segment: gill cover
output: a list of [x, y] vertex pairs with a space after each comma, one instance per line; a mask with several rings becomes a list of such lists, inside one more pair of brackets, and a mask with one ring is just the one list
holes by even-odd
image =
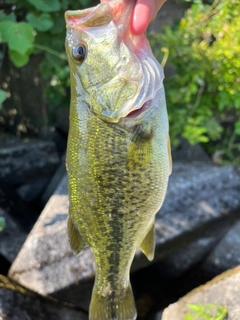
[[[78, 86], [78, 98], [79, 102], [84, 102], [93, 113], [105, 120], [111, 122], [118, 122], [121, 118], [125, 117], [133, 111], [141, 108], [144, 103], [154, 98], [158, 90], [162, 88], [163, 74], [163, 70], [153, 55], [148, 42], [144, 34], [135, 37], [131, 32], [129, 20], [131, 17], [134, 2], [130, 0], [104, 0], [98, 6], [84, 10], [72, 11], [67, 11], [65, 16], [67, 25], [67, 30], [66, 47], [73, 81], [76, 82], [72, 85]], [[73, 57], [82, 52], [79, 48], [79, 44], [83, 44], [86, 49], [84, 58], [79, 61]]]

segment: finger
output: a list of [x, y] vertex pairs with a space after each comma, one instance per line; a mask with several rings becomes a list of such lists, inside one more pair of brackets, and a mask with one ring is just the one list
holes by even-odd
[[139, 35], [145, 32], [152, 18], [152, 14], [155, 10], [155, 0], [137, 0], [134, 9], [131, 22], [131, 27], [132, 31], [135, 35]]

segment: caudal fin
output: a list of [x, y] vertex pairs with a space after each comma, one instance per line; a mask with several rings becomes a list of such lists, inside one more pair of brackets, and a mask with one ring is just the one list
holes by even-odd
[[95, 287], [92, 294], [92, 298], [90, 306], [90, 311], [89, 320], [135, 320], [137, 316], [134, 299], [132, 292], [131, 286], [129, 285], [125, 292], [125, 295], [120, 297], [116, 296], [113, 294], [105, 297], [98, 294], [98, 293]]

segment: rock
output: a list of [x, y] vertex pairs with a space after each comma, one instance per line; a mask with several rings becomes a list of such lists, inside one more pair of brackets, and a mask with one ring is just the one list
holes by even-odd
[[[58, 187], [46, 206], [24, 245], [17, 258], [10, 269], [9, 276], [21, 284], [43, 295], [51, 295], [58, 298], [75, 304], [79, 307], [87, 310], [90, 299], [94, 274], [95, 274], [91, 248], [85, 250], [77, 257], [72, 254], [68, 241], [66, 220], [68, 212], [67, 177], [65, 175]], [[80, 283], [81, 297], [81, 299], [78, 292]]]
[[[55, 125], [59, 127], [48, 126], [44, 126], [40, 129], [38, 137], [42, 140], [47, 141], [53, 141], [56, 146], [58, 153], [61, 154], [65, 153], [67, 144], [67, 138], [68, 132], [69, 131], [65, 132], [65, 128], [63, 128], [57, 124]], [[65, 118], [66, 118], [67, 123], [69, 121], [69, 117], [68, 112], [69, 114], [69, 109], [58, 108], [60, 109], [56, 112], [58, 112]]]
[[205, 259], [208, 254], [212, 251], [215, 246], [219, 241], [223, 235], [230, 227], [223, 224], [220, 229], [218, 225], [213, 227], [202, 233], [200, 238], [194, 241], [171, 253], [162, 259], [161, 259], [155, 264], [155, 268], [157, 268], [159, 273], [162, 276], [167, 275], [165, 276], [172, 279], [180, 277], [184, 273], [194, 266], [198, 264]]
[[[236, 218], [234, 210], [240, 207], [240, 201], [238, 188], [240, 184], [240, 168], [231, 166], [215, 166], [210, 163], [174, 163], [173, 173], [170, 177], [168, 189], [165, 201], [160, 211], [157, 215], [155, 223], [156, 235], [156, 242], [155, 261], [180, 248], [186, 244], [201, 238], [203, 233], [209, 229], [211, 233], [212, 228], [219, 228], [224, 225], [230, 226]], [[146, 265], [146, 259], [140, 254], [138, 264]]]
[[80, 311], [75, 310], [72, 308], [63, 305], [51, 299], [44, 298], [24, 288], [12, 281], [7, 278], [0, 275], [0, 318], [8, 320], [41, 320], [45, 319], [50, 320], [86, 320], [88, 319], [87, 315]]
[[[15, 221], [11, 218], [7, 212], [0, 208], [0, 217], [4, 218], [5, 220], [6, 225], [2, 232], [1, 230], [0, 233], [0, 254], [5, 257], [4, 258], [10, 262], [13, 262], [17, 255], [27, 236], [27, 233], [23, 231]], [[1, 270], [1, 265], [0, 267], [0, 272]]]
[[[218, 167], [211, 164], [190, 163], [186, 164], [175, 163], [173, 173], [171, 177], [165, 203], [156, 218], [156, 245], [155, 262], [166, 257], [171, 253], [183, 248], [183, 246], [203, 238], [208, 233], [205, 249], [207, 253], [212, 242], [211, 236], [217, 240], [216, 229], [222, 230], [231, 225], [235, 215], [230, 213], [240, 206], [240, 202], [238, 189], [240, 185], [240, 172], [239, 168], [231, 166]], [[61, 300], [68, 301], [87, 311], [91, 294], [94, 275], [94, 266], [91, 249], [84, 250], [78, 257], [74, 257], [69, 246], [67, 236], [67, 225], [66, 221], [68, 208], [67, 185], [67, 179], [65, 175], [55, 193], [51, 198], [29, 236], [18, 256], [12, 265], [9, 276], [25, 286], [42, 294], [51, 295]], [[150, 264], [142, 254], [138, 253], [134, 261], [132, 270], [136, 270]], [[202, 256], [204, 253], [204, 243], [202, 239]], [[175, 258], [171, 263], [177, 263]], [[187, 267], [191, 262], [185, 262]]]
[[50, 177], [59, 163], [59, 157], [54, 143], [49, 141], [43, 141], [35, 139], [27, 140], [26, 139], [22, 140], [11, 136], [4, 136], [0, 138], [0, 181], [6, 182], [7, 184], [16, 185], [31, 183], [41, 179]]
[[7, 274], [10, 268], [11, 264], [1, 253], [0, 255], [0, 274], [4, 275], [8, 275]]
[[[28, 233], [32, 228], [37, 219], [38, 215], [30, 206], [23, 202], [21, 198], [17, 195], [13, 187], [8, 185], [4, 183], [0, 183], [0, 217], [4, 218], [6, 224], [4, 229], [0, 233], [0, 255], [4, 257], [6, 261], [11, 262], [15, 259], [18, 253], [26, 238]], [[4, 272], [6, 268], [3, 265], [0, 258], [0, 274]]]
[[169, 305], [169, 304], [174, 302], [191, 290], [205, 282], [210, 280], [217, 274], [209, 273], [204, 269], [203, 270], [202, 262], [219, 240], [222, 235], [221, 232], [226, 232], [227, 228], [221, 227], [222, 228], [216, 227], [203, 233], [201, 237], [195, 241], [174, 252], [145, 268], [139, 270], [131, 274], [131, 282], [135, 297], [139, 320], [151, 319], [157, 320], [161, 319], [159, 311], [161, 311]]
[[172, 157], [173, 161], [191, 162], [196, 161], [210, 162], [210, 159], [206, 153], [203, 149], [200, 144], [191, 145], [186, 139], [182, 138], [181, 137], [179, 145], [176, 147], [172, 147]]
[[54, 192], [62, 179], [62, 178], [66, 173], [66, 166], [65, 162], [66, 160], [66, 156], [65, 154], [61, 157], [61, 161], [60, 164], [49, 182], [48, 185], [42, 195], [40, 200], [40, 204], [44, 206], [52, 195], [53, 195]]
[[35, 212], [32, 207], [23, 201], [16, 192], [14, 188], [11, 186], [5, 183], [1, 182], [0, 185], [0, 208], [7, 213], [12, 220], [16, 223], [18, 227], [26, 233], [28, 233], [32, 228], [38, 217], [38, 213]]
[[[69, 129], [69, 109], [67, 108], [61, 108], [63, 109], [59, 109], [56, 113], [56, 128], [61, 131], [62, 134], [68, 135]], [[96, 3], [99, 4], [99, 3], [100, 2]]]
[[38, 197], [42, 194], [43, 190], [47, 188], [49, 181], [49, 177], [47, 178], [40, 179], [31, 183], [21, 185], [20, 187], [16, 188], [17, 195], [18, 194], [21, 198], [21, 199], [28, 203], [34, 202], [34, 201], [38, 199]]
[[240, 310], [240, 266], [232, 270], [227, 271], [206, 284], [195, 289], [182, 298], [177, 302], [171, 305], [164, 310], [161, 320], [171, 320], [175, 319], [180, 320], [184, 320], [187, 313], [191, 314], [193, 316], [195, 315], [194, 319], [196, 318], [196, 314], [187, 307], [191, 304], [202, 305], [211, 304], [215, 307], [209, 312], [216, 312], [216, 309], [220, 306], [227, 307], [228, 314], [227, 319], [230, 320], [239, 320]]
[[218, 244], [212, 251], [204, 262], [204, 269], [209, 272], [215, 272], [219, 274], [226, 270], [240, 265], [240, 221], [237, 221], [234, 225], [221, 240]]

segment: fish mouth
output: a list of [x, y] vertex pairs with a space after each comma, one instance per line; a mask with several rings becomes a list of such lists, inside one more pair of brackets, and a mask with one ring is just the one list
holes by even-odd
[[124, 118], [134, 118], [138, 116], [143, 113], [151, 107], [151, 102], [154, 100], [152, 99], [147, 101], [139, 108], [129, 112]]

